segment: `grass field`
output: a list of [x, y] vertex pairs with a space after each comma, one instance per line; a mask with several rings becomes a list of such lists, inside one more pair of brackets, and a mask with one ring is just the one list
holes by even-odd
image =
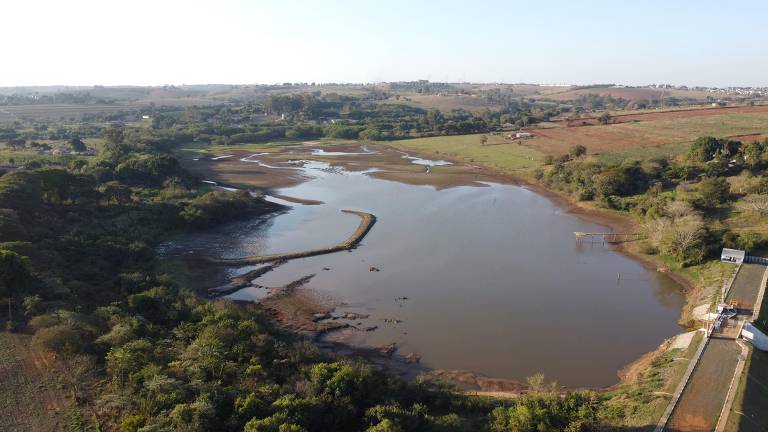
[[741, 378], [734, 402], [728, 420], [725, 430], [727, 432], [764, 432], [768, 423], [768, 353], [751, 348], [751, 352], [745, 364], [745, 368]]
[[507, 141], [500, 135], [487, 135], [488, 141], [486, 145], [481, 145], [479, 133], [474, 135], [465, 135], [423, 138], [394, 141], [388, 144], [403, 151], [411, 151], [437, 159], [446, 158], [472, 164], [476, 164], [510, 174], [523, 175], [541, 164], [544, 155], [535, 149], [522, 145], [518, 142]]
[[21, 121], [67, 120], [71, 118], [79, 119], [85, 114], [94, 114], [134, 110], [140, 108], [140, 105], [132, 104], [96, 104], [92, 105], [80, 104], [41, 104], [39, 105], [28, 105], [6, 106], [0, 107], [0, 123], [6, 122]]

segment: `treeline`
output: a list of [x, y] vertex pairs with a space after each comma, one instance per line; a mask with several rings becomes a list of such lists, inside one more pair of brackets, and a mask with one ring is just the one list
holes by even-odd
[[62, 92], [50, 94], [14, 94], [6, 95], [0, 94], [0, 106], [27, 105], [64, 104], [106, 104], [115, 103], [115, 99], [110, 99], [94, 96], [87, 92], [78, 92], [76, 93]]
[[161, 130], [169, 128], [192, 136], [196, 140], [220, 144], [260, 143], [284, 139], [305, 139], [330, 138], [376, 140], [392, 140], [416, 137], [477, 133], [488, 132], [510, 127], [519, 128], [550, 120], [565, 111], [550, 105], [515, 101], [500, 111], [485, 110], [475, 113], [459, 109], [443, 112], [439, 110], [429, 110], [398, 104], [377, 104], [369, 109], [352, 111], [328, 118], [322, 117], [315, 118], [309, 112], [293, 113], [288, 120], [267, 122], [262, 119], [254, 120], [252, 113], [232, 112], [227, 108], [222, 108], [215, 115], [210, 111], [196, 109], [194, 115], [170, 114], [155, 118], [156, 127]]
[[[547, 168], [537, 171], [537, 178], [549, 186], [567, 192], [581, 200], [593, 200], [609, 208], [633, 213], [643, 218], [648, 237], [644, 250], [649, 253], [662, 253], [673, 257], [686, 266], [699, 263], [707, 256], [714, 257], [723, 246], [749, 250], [768, 246], [768, 238], [759, 234], [728, 231], [721, 222], [713, 223], [726, 214], [723, 210], [734, 209], [754, 214], [759, 217], [768, 216], [768, 140], [745, 143], [736, 140], [702, 137], [692, 143], [686, 156], [680, 160], [660, 157], [643, 160], [626, 160], [615, 165], [584, 157], [587, 150], [582, 146], [576, 146], [566, 155], [546, 158]], [[730, 177], [739, 188], [732, 187]]]
[[[454, 109], [449, 111], [429, 110], [389, 100], [392, 95], [373, 89], [361, 97], [333, 93], [309, 92], [267, 96], [261, 104], [252, 102], [234, 105], [195, 106], [184, 109], [154, 106], [143, 108], [140, 113], [150, 117], [149, 123], [154, 130], [166, 133], [170, 131], [191, 136], [195, 140], [224, 144], [259, 143], [284, 139], [314, 139], [323, 137], [348, 139], [391, 140], [417, 137], [491, 132], [505, 128], [521, 128], [548, 121], [572, 109], [568, 106], [530, 100], [514, 95], [510, 92], [492, 91], [483, 92], [482, 97], [501, 108], [472, 112], [462, 109]], [[100, 123], [124, 123], [141, 120], [138, 109], [123, 112], [83, 114], [83, 120], [73, 125], [39, 122], [23, 128], [20, 121], [11, 127], [0, 128], [0, 141], [12, 144], [14, 148], [41, 149], [35, 145], [38, 140], [67, 140], [99, 137], [104, 128]]]
[[69, 430], [172, 431], [430, 431], [588, 431], [600, 426], [604, 398], [592, 392], [559, 393], [553, 387], [533, 388], [531, 394], [509, 402], [466, 397], [425, 379], [409, 384], [355, 359], [333, 359], [302, 337], [276, 329], [269, 318], [253, 306], [205, 300], [177, 285], [169, 276], [157, 272], [155, 249], [159, 242], [180, 231], [204, 228], [277, 210], [276, 206], [246, 193], [204, 192], [196, 179], [180, 167], [168, 151], [178, 137], [168, 133], [107, 128], [101, 153], [91, 160], [70, 159], [68, 166], [30, 166], [0, 175], [0, 297], [10, 305], [10, 315], [1, 315], [9, 330], [33, 332], [33, 342], [66, 358], [75, 412], [69, 416]]

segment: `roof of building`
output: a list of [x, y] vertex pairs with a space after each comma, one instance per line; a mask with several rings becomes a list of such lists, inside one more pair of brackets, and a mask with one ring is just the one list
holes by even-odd
[[723, 248], [722, 252], [721, 257], [731, 257], [742, 258], [742, 260], [745, 256], [745, 251], [741, 250], [731, 249], [727, 248]]

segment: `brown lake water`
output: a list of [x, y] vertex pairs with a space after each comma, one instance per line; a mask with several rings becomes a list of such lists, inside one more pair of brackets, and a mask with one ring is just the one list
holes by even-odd
[[[437, 190], [429, 186], [415, 186], [372, 178], [362, 173], [316, 169], [306, 171], [315, 178], [294, 187], [278, 190], [280, 194], [325, 202], [314, 206], [295, 205], [283, 214], [220, 228], [177, 246], [221, 257], [287, 252], [337, 244], [358, 227], [359, 217], [339, 212], [343, 209], [361, 210], [377, 215], [378, 221], [359, 247], [351, 251], [291, 261], [258, 279], [259, 285], [281, 286], [308, 274], [317, 274], [307, 286], [322, 295], [346, 304], [336, 310], [370, 314], [361, 327], [378, 325], [377, 331], [349, 331], [347, 340], [355, 345], [374, 347], [396, 342], [402, 355], [415, 351], [427, 368], [467, 370], [489, 376], [520, 380], [539, 372], [568, 387], [604, 387], [618, 382], [617, 371], [646, 352], [654, 350], [664, 339], [682, 331], [677, 322], [684, 301], [678, 287], [670, 278], [652, 271], [601, 244], [576, 244], [573, 231], [604, 232], [610, 229], [569, 214], [544, 197], [523, 187], [503, 184]], [[258, 299], [265, 290], [248, 288], [230, 296], [239, 299]], [[403, 321], [398, 324], [384, 322], [389, 318]], [[231, 275], [251, 269], [231, 269]]]

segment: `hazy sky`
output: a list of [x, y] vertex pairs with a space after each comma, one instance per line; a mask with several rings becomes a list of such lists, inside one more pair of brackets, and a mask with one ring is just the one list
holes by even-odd
[[632, 84], [665, 83], [699, 85], [768, 85], [768, 1], [653, 0], [640, 2], [616, 1], [505, 1], [501, 0], [449, 1], [400, 0], [358, 1], [133, 0], [1, 0], [0, 86], [65, 84], [82, 85], [316, 82], [362, 82], [408, 80], [558, 83], [613, 83]]

